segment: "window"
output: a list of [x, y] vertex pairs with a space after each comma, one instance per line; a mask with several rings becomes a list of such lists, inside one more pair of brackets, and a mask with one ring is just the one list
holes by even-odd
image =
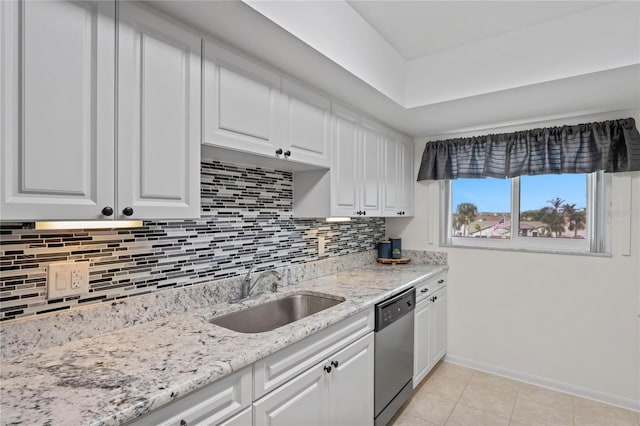
[[573, 174], [526, 176], [504, 179], [489, 178], [481, 179], [457, 179], [443, 182], [443, 190], [446, 222], [443, 243], [453, 245], [498, 248], [531, 249], [578, 252], [607, 252], [605, 208], [607, 204], [605, 186], [609, 185], [609, 179], [601, 172], [586, 174]]

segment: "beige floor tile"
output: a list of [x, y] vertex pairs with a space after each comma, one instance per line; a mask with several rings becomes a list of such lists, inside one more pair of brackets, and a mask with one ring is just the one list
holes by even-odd
[[518, 400], [529, 401], [544, 406], [552, 407], [559, 410], [573, 411], [573, 398], [571, 395], [554, 391], [525, 383], [520, 383], [518, 390]]
[[515, 421], [512, 419], [509, 424], [509, 426], [528, 426], [526, 425], [521, 424], [523, 423], [519, 423]]
[[551, 405], [545, 405], [539, 404], [527, 398], [521, 398], [519, 393], [518, 395], [511, 419], [527, 426], [573, 426], [573, 411], [572, 406], [558, 408]]
[[502, 391], [483, 385], [475, 385], [469, 382], [457, 404], [491, 413], [495, 415], [509, 419], [511, 416], [515, 402], [517, 389], [512, 391]]
[[403, 411], [390, 425], [397, 426], [435, 426], [435, 425], [427, 421], [411, 415]]
[[489, 389], [501, 392], [516, 392], [520, 383], [520, 382], [480, 371], [474, 371], [469, 383], [473, 385], [485, 387]]
[[444, 425], [455, 405], [455, 402], [436, 395], [425, 393], [417, 393], [411, 400], [402, 413], [425, 420], [438, 425]]
[[445, 377], [462, 383], [467, 384], [471, 378], [475, 370], [442, 361], [436, 366], [431, 374], [434, 377]]
[[466, 386], [464, 383], [445, 377], [438, 376], [428, 377], [418, 390], [419, 393], [424, 393], [437, 395], [452, 401], [457, 401], [462, 394]]
[[575, 426], [638, 426], [638, 418], [637, 413], [628, 410], [581, 398], [573, 397], [574, 405], [574, 422]]
[[509, 420], [481, 410], [478, 410], [474, 408], [457, 404], [445, 425], [450, 426], [509, 426]]

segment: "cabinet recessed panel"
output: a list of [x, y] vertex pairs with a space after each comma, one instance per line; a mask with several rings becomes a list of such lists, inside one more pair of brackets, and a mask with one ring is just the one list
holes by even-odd
[[396, 216], [400, 209], [398, 201], [401, 196], [399, 192], [401, 189], [399, 183], [399, 170], [400, 161], [398, 157], [398, 141], [389, 137], [385, 137], [383, 141], [383, 166], [384, 174], [382, 186], [383, 192], [383, 215], [388, 216]]
[[141, 63], [140, 110], [142, 115], [140, 124], [141, 198], [158, 198], [180, 200], [184, 191], [185, 167], [186, 169], [184, 142], [189, 137], [188, 121], [189, 101], [188, 97], [189, 77], [189, 52], [147, 34], [142, 34]]
[[115, 31], [113, 17], [116, 5], [105, 2], [24, 1], [20, 2], [3, 2], [1, 30], [3, 39], [2, 60], [2, 141], [4, 153], [2, 200], [3, 219], [31, 220], [44, 219], [98, 219], [102, 208], [113, 203], [114, 95], [115, 70], [114, 51]]
[[356, 187], [357, 183], [356, 178], [356, 167], [357, 161], [356, 156], [358, 140], [356, 122], [340, 116], [336, 116], [335, 123], [334, 156], [333, 168], [332, 171], [335, 177], [333, 185], [335, 197], [334, 208], [337, 210], [335, 214], [344, 214], [351, 217], [355, 212], [356, 204]]
[[328, 141], [328, 128], [329, 116], [327, 112], [294, 98], [290, 98], [289, 103], [289, 145], [295, 156], [299, 154], [326, 161]]
[[261, 139], [267, 141], [271, 139], [271, 88], [220, 66], [219, 73], [219, 127], [222, 129]]
[[372, 129], [364, 127], [363, 131], [362, 156], [362, 181], [361, 204], [362, 208], [368, 211], [377, 211], [380, 215], [380, 177], [381, 173], [380, 166], [380, 138], [379, 133]]
[[[23, 37], [23, 77], [22, 158], [23, 178], [21, 191], [66, 194], [87, 195], [91, 178], [90, 171], [91, 153], [95, 151], [95, 95], [91, 88], [96, 82], [95, 52], [92, 52], [92, 30], [94, 17], [91, 10], [71, 3], [51, 2], [24, 2], [22, 6], [24, 18]], [[55, 66], [59, 62], [66, 66]]]

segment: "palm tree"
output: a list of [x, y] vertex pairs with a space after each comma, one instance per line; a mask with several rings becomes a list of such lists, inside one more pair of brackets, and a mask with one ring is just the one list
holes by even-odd
[[472, 203], [462, 203], [457, 206], [455, 217], [455, 225], [456, 229], [463, 227], [463, 235], [468, 235], [468, 225], [476, 219], [477, 213], [477, 207]]
[[547, 224], [550, 234], [555, 232], [557, 238], [565, 229], [564, 226], [564, 219], [559, 210], [562, 205], [565, 201], [557, 197], [554, 199], [546, 201], [553, 207], [546, 207], [541, 209], [541, 213], [543, 213], [543, 217], [541, 219], [542, 222]]
[[475, 224], [475, 229], [478, 234], [478, 237], [482, 237], [481, 232], [482, 229], [480, 224], [478, 223]]
[[569, 230], [574, 230], [574, 238], [578, 238], [577, 235], [578, 230], [582, 230], [586, 228], [586, 211], [575, 211], [571, 217], [571, 222], [569, 226]]

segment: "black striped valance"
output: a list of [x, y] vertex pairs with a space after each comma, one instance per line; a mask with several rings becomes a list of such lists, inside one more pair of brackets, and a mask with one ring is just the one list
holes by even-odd
[[500, 178], [528, 175], [572, 173], [586, 173], [602, 170], [610, 172], [640, 171], [640, 135], [632, 118], [559, 127], [542, 128], [517, 132], [428, 142], [424, 150], [417, 181], [424, 180], [495, 177]]

